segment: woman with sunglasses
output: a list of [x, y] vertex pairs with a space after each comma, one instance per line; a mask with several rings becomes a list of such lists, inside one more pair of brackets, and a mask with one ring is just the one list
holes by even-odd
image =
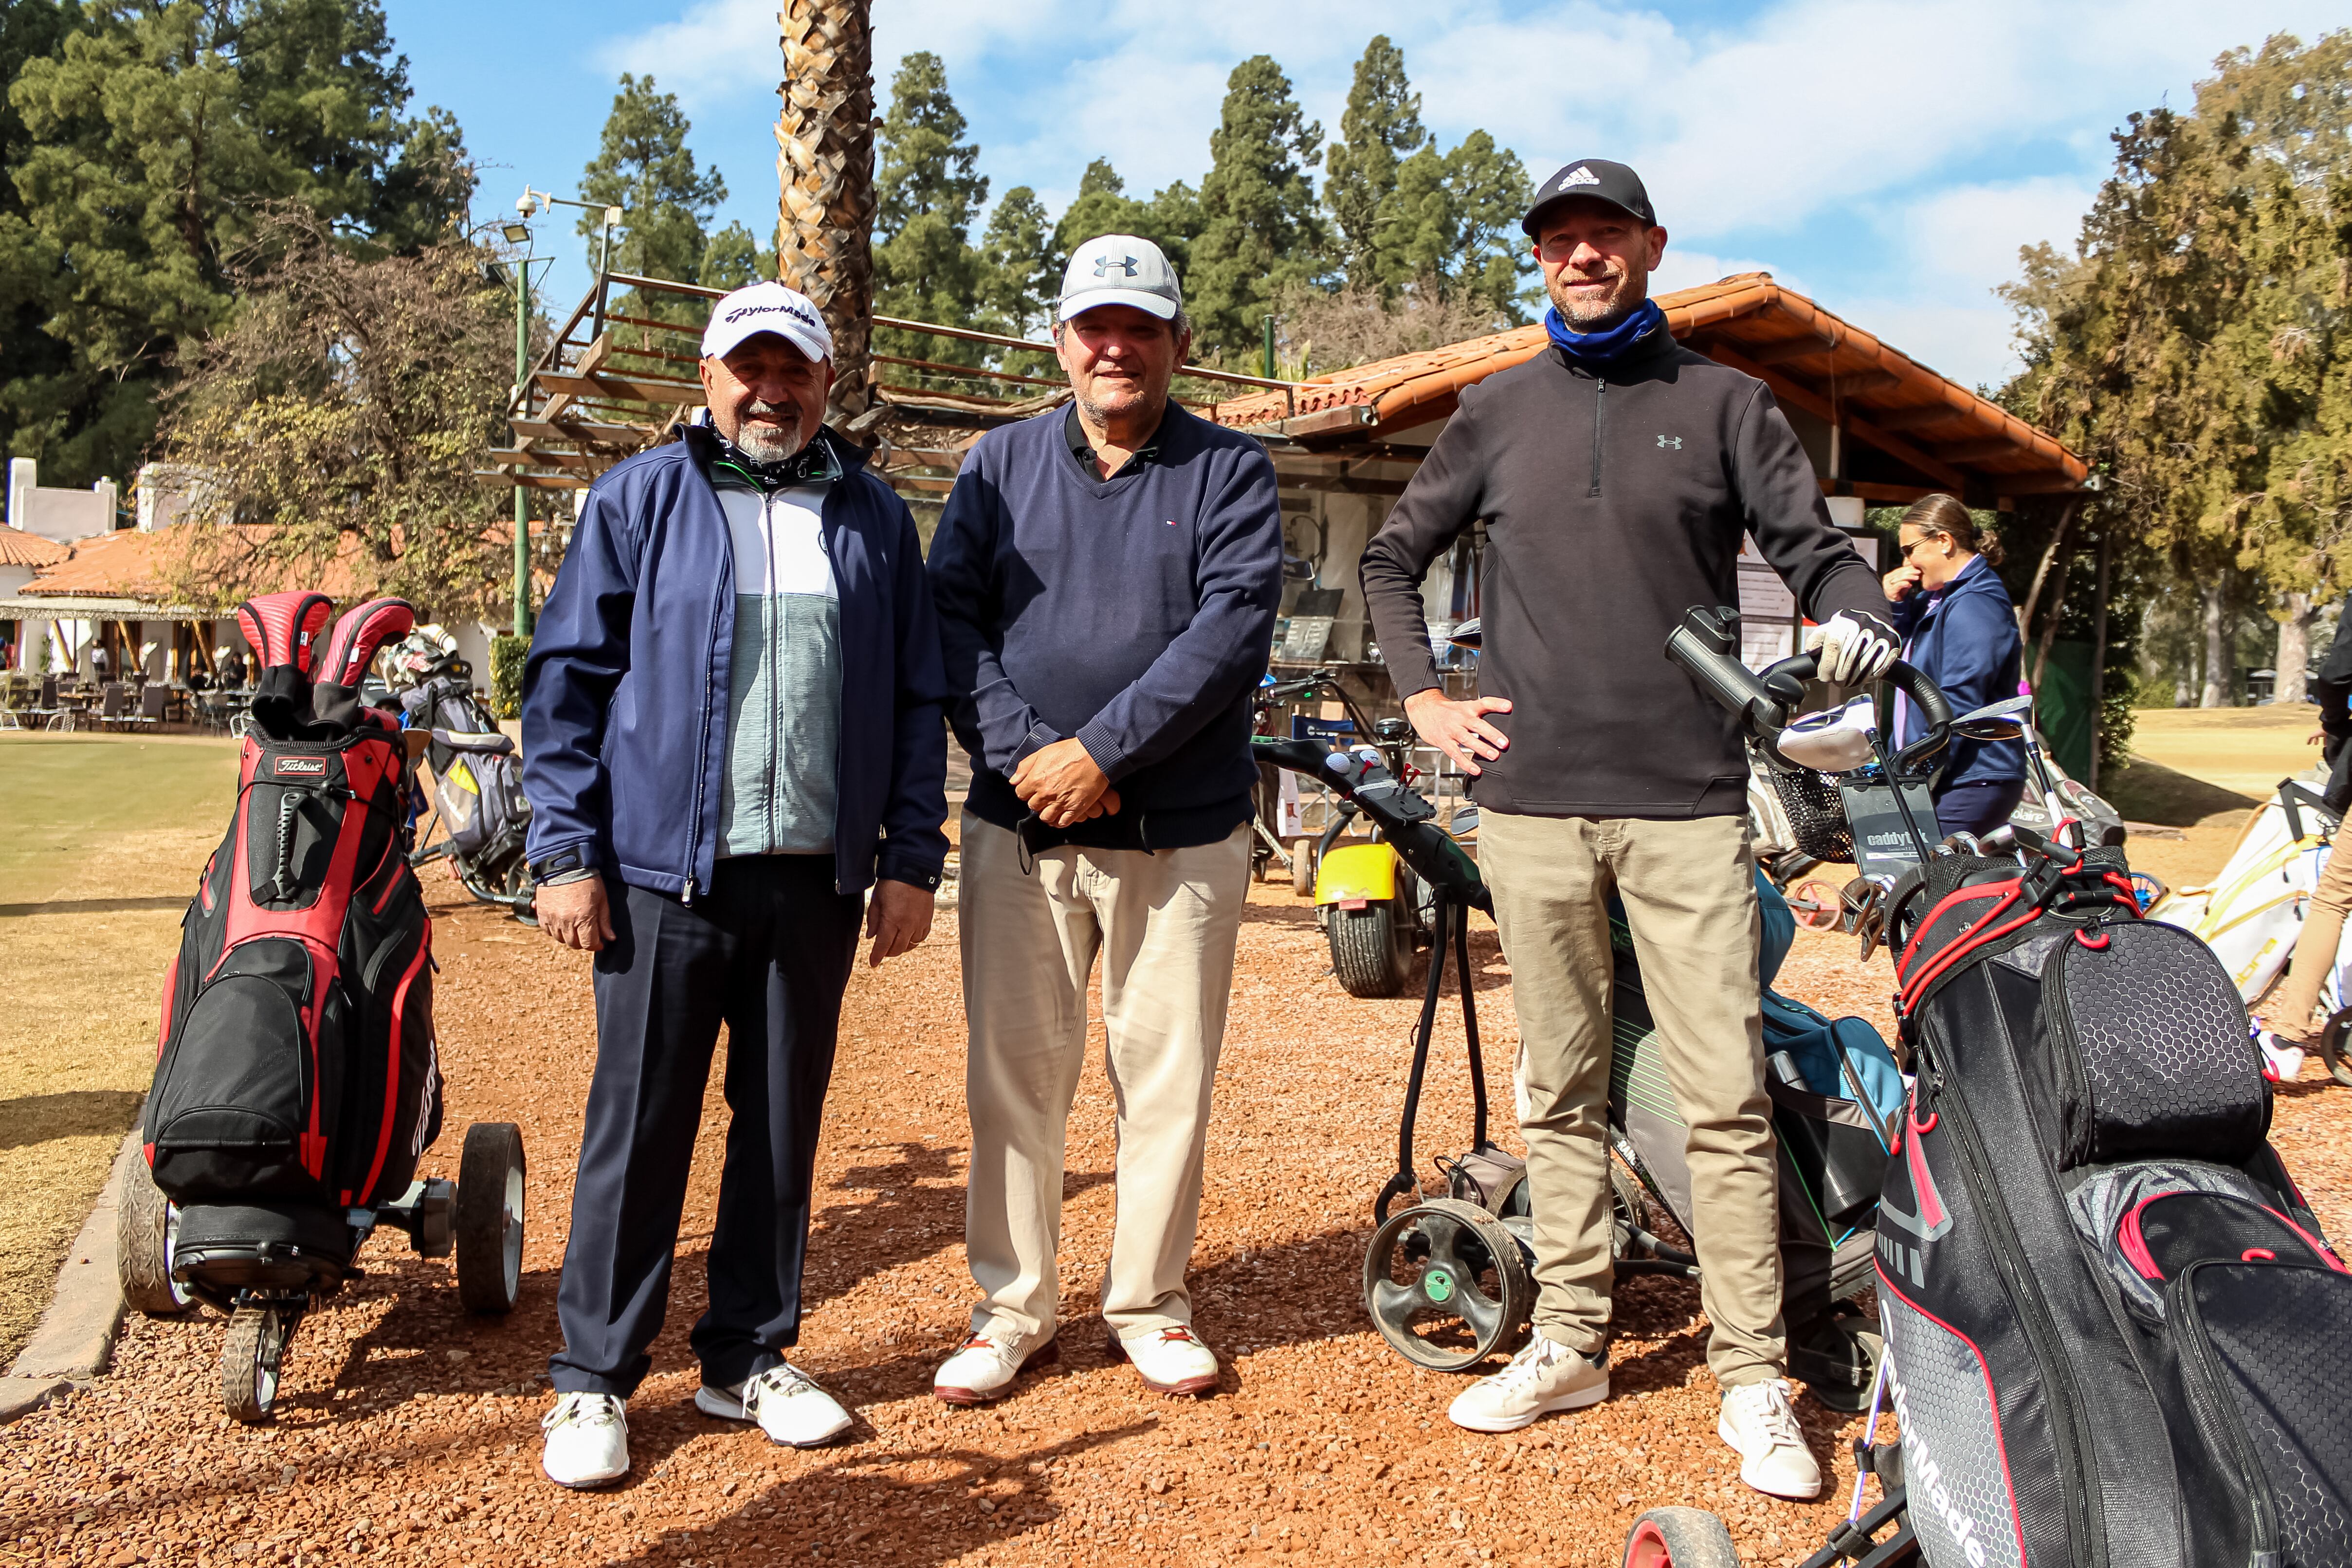
[[[1900, 520], [1897, 541], [1903, 562], [1882, 579], [1896, 631], [1905, 643], [1902, 658], [1940, 686], [1958, 715], [2019, 692], [2022, 645], [2011, 601], [1994, 567], [2000, 561], [1999, 542], [1952, 496], [1937, 493], [1915, 501]], [[1972, 741], [1955, 738], [1932, 791], [1939, 833], [1987, 834], [2008, 820], [2022, 795], [2026, 777], [2025, 750], [2021, 741]], [[1906, 702], [1897, 723], [1906, 743], [1925, 729], [1923, 720]]]

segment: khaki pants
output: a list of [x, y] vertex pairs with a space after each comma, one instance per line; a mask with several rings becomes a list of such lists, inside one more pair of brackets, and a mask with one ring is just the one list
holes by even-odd
[[1522, 1042], [1522, 1126], [1528, 1152], [1539, 1296], [1538, 1331], [1580, 1352], [1599, 1348], [1611, 1317], [1612, 1263], [1606, 1112], [1612, 1037], [1609, 892], [1622, 898], [1676, 1103], [1688, 1127], [1686, 1148], [1704, 1306], [1712, 1325], [1708, 1365], [1724, 1388], [1785, 1375], [1776, 1154], [1764, 1082], [1757, 954], [1759, 922], [1746, 819], [1730, 816], [1682, 820], [1526, 816], [1488, 811], [1481, 816], [1479, 854], [1512, 975]]
[[1117, 1225], [1101, 1294], [1103, 1316], [1121, 1336], [1190, 1322], [1191, 1302], [1184, 1278], [1198, 1226], [1206, 1129], [1248, 877], [1248, 829], [1218, 843], [1169, 851], [1049, 849], [1024, 874], [1015, 835], [966, 811], [961, 817], [959, 925], [970, 1039], [966, 1086], [972, 1133], [967, 1220], [968, 1261], [983, 1298], [971, 1317], [975, 1333], [999, 1321], [1033, 1336], [1055, 1331], [1058, 1296], [1057, 1265], [1066, 1127], [1087, 1047], [1088, 977], [1100, 952], [1108, 1071], [1117, 1103]]
[[2335, 964], [2347, 912], [2352, 910], [2352, 852], [2332, 852], [2314, 889], [2294, 950], [2290, 971], [2265, 1018], [2276, 1034], [2306, 1046], [2318, 1038], [2322, 1030], [2314, 1016], [2323, 987]]

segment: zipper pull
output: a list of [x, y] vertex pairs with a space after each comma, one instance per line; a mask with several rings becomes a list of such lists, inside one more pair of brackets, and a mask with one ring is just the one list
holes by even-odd
[[693, 900], [695, 889], [695, 883], [693, 878], [689, 877], [685, 879], [682, 895], [682, 903], [690, 905]]

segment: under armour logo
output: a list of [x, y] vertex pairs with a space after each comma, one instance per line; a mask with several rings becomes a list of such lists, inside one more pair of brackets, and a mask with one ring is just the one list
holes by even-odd
[[1114, 268], [1118, 268], [1123, 276], [1132, 278], [1138, 276], [1139, 264], [1137, 257], [1126, 256], [1115, 258], [1107, 256], [1097, 258], [1093, 274], [1098, 278], [1109, 277]]
[[1601, 184], [1599, 177], [1587, 167], [1578, 166], [1562, 178], [1556, 189], [1563, 191], [1573, 187]]
[[1656, 437], [1657, 447], [1662, 449], [1671, 448], [1679, 451], [1683, 446], [1683, 437], [1660, 435]]

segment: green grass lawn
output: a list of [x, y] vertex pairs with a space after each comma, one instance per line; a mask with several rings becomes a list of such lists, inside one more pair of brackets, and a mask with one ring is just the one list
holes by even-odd
[[206, 857], [225, 831], [236, 787], [236, 744], [225, 739], [34, 734], [0, 736], [0, 1190], [9, 1196], [0, 1207], [0, 1362], [12, 1357], [37, 1321], [58, 1268], [135, 1115], [151, 1073], [163, 973], [177, 943], [179, 918]]

